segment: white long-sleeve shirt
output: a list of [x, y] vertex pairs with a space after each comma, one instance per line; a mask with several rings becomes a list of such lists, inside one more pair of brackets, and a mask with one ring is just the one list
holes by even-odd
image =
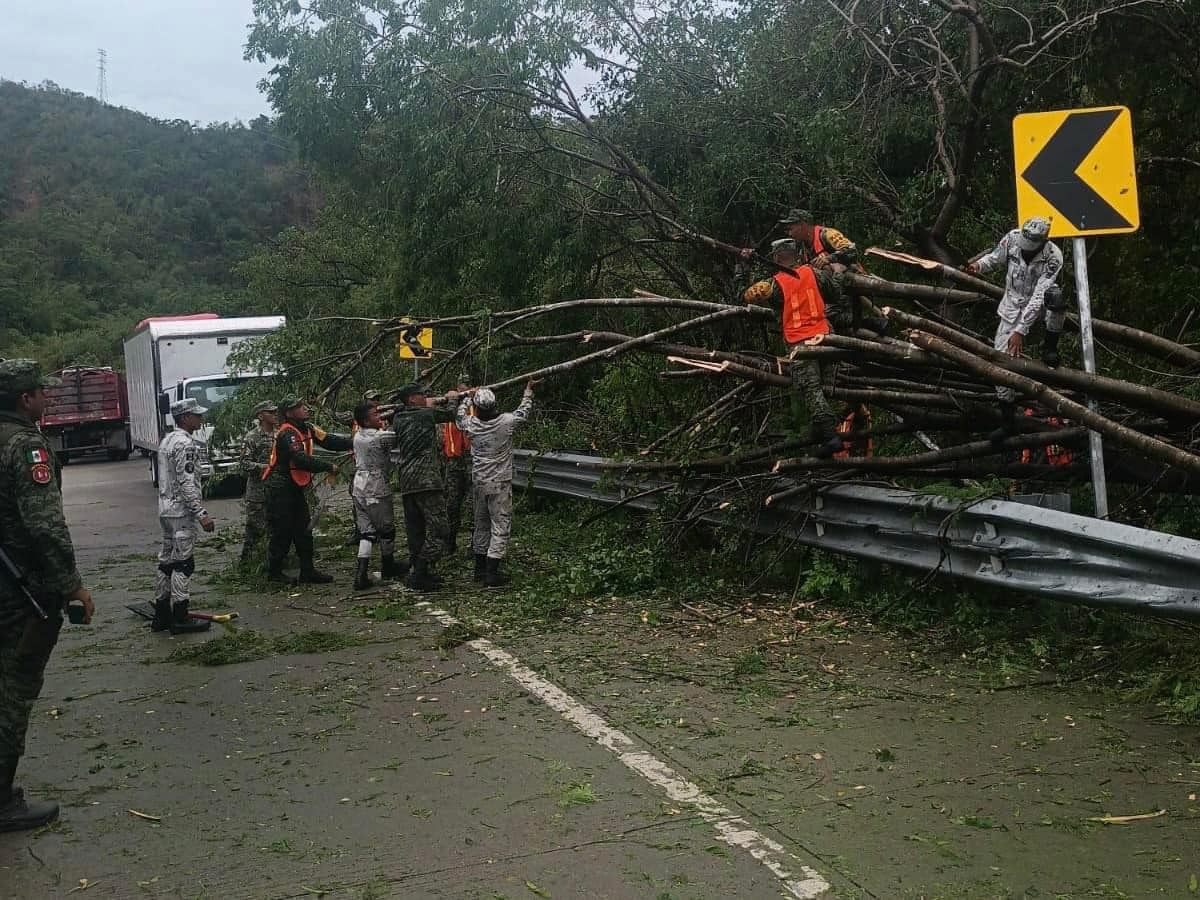
[[356, 468], [352, 484], [352, 496], [361, 499], [375, 499], [391, 496], [393, 492], [390, 477], [393, 467], [390, 454], [396, 443], [397, 435], [389, 429], [381, 430], [362, 428], [356, 432], [353, 440]]
[[472, 439], [472, 480], [475, 485], [497, 484], [512, 481], [513, 435], [516, 428], [528, 419], [533, 406], [532, 391], [526, 390], [518, 407], [512, 413], [503, 413], [490, 420], [483, 420], [469, 413], [472, 398], [464, 397], [457, 410], [456, 417], [458, 427]]
[[1042, 313], [1046, 289], [1057, 281], [1063, 265], [1063, 255], [1057, 246], [1049, 241], [1027, 262], [1018, 244], [1019, 229], [1007, 234], [991, 252], [978, 260], [976, 264], [980, 273], [990, 272], [1003, 263], [1007, 266], [1005, 290], [997, 311], [1000, 318], [1009, 323], [1015, 323], [1015, 331], [1023, 335], [1028, 333]]

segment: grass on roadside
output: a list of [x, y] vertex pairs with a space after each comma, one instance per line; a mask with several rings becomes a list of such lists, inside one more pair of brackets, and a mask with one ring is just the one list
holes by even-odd
[[326, 653], [364, 645], [366, 640], [353, 635], [316, 630], [275, 636], [270, 636], [245, 628], [202, 643], [186, 644], [176, 648], [168, 655], [167, 660], [174, 663], [207, 666], [218, 666], [242, 663], [279, 655]]

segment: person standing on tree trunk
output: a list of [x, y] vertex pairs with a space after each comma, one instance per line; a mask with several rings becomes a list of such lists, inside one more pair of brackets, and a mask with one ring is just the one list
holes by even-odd
[[317, 570], [314, 565], [314, 547], [310, 514], [306, 493], [317, 473], [339, 473], [339, 466], [314, 457], [314, 444], [331, 451], [349, 451], [352, 445], [349, 436], [329, 433], [309, 423], [309, 410], [301, 399], [291, 396], [278, 406], [282, 422], [277, 432], [263, 477], [267, 487], [269, 527], [268, 577], [272, 582], [289, 583], [283, 572], [283, 566], [290, 547], [294, 545], [300, 562], [300, 582], [322, 584], [332, 582], [332, 577]]
[[824, 393], [820, 366], [816, 359], [795, 358], [798, 351], [815, 338], [832, 332], [831, 319], [846, 326], [849, 319], [842, 286], [842, 265], [835, 263], [821, 269], [799, 264], [799, 255], [795, 241], [789, 238], [775, 241], [771, 249], [771, 260], [791, 272], [779, 271], [770, 278], [751, 285], [742, 296], [745, 303], [772, 307], [781, 312], [783, 333], [791, 361], [788, 368], [793, 387], [804, 399], [811, 421], [811, 439], [820, 445], [815, 455], [826, 458], [842, 449], [842, 441], [836, 430], [838, 422]]
[[480, 389], [460, 402], [456, 416], [458, 427], [471, 438], [474, 518], [473, 546], [475, 561], [475, 578], [489, 587], [500, 587], [512, 580], [499, 569], [506, 556], [512, 525], [513, 434], [515, 429], [526, 422], [532, 410], [535, 381], [531, 379], [526, 385], [521, 403], [512, 413], [499, 414], [495, 394], [489, 389]]
[[[984, 274], [1004, 265], [1006, 269], [1005, 291], [998, 308], [999, 323], [994, 338], [993, 349], [1020, 358], [1024, 349], [1024, 339], [1045, 310], [1045, 334], [1042, 347], [1042, 360], [1051, 367], [1058, 364], [1058, 343], [1065, 320], [1065, 299], [1057, 283], [1063, 264], [1062, 251], [1049, 240], [1050, 224], [1043, 218], [1035, 217], [1026, 221], [1020, 229], [1009, 232], [992, 251], [964, 267], [964, 271], [975, 275]], [[989, 436], [995, 444], [1017, 432], [1015, 391], [1006, 387], [996, 387], [1003, 425]]]
[[[414, 383], [401, 388], [397, 396], [399, 405], [393, 419], [393, 430], [397, 438], [392, 457], [397, 476], [397, 485], [402, 497], [411, 567], [406, 583], [410, 588], [420, 591], [435, 590], [443, 583], [433, 572], [433, 567], [444, 553], [447, 541], [446, 509], [440, 463], [440, 445], [436, 425], [454, 421], [453, 409], [436, 408], [422, 386]], [[458, 400], [457, 391], [450, 391], [445, 398], [452, 403]]]
[[203, 505], [200, 471], [203, 448], [193, 435], [202, 425], [206, 409], [191, 397], [171, 404], [171, 413], [177, 427], [164, 437], [158, 448], [159, 501], [158, 508], [162, 539], [158, 562], [152, 631], [179, 633], [208, 630], [212, 623], [189, 618], [190, 580], [195, 568], [194, 551], [199, 529], [212, 533], [215, 523]]
[[0, 574], [0, 833], [43, 827], [58, 818], [58, 804], [29, 800], [13, 782], [24, 748], [32, 708], [42, 689], [45, 669], [59, 634], [67, 602], [83, 605], [83, 625], [91, 621], [94, 610], [91, 594], [83, 585], [77, 569], [72, 541], [64, 518], [60, 487], [53, 470], [53, 454], [36, 425], [48, 405], [44, 389], [57, 381], [43, 377], [36, 361], [25, 359], [0, 360], [0, 545], [21, 569], [31, 596], [40, 604], [44, 617], [9, 578]]
[[799, 251], [801, 262], [816, 269], [822, 269], [834, 263], [839, 264], [848, 269], [862, 270], [856, 244], [848, 239], [841, 231], [825, 226], [815, 224], [812, 214], [806, 210], [793, 208], [777, 223], [785, 227], [789, 237], [794, 241]]
[[246, 479], [246, 487], [244, 497], [245, 519], [244, 538], [241, 560], [243, 568], [250, 563], [259, 545], [266, 536], [268, 528], [266, 491], [262, 476], [268, 464], [278, 422], [277, 406], [269, 401], [262, 401], [252, 409], [258, 423], [243, 436], [239, 466]]
[[381, 577], [385, 580], [393, 580], [406, 574], [409, 566], [405, 563], [397, 564], [394, 554], [396, 532], [393, 491], [390, 479], [392, 468], [390, 453], [396, 442], [395, 432], [386, 429], [377, 404], [365, 402], [354, 409], [354, 418], [358, 427], [354, 439], [356, 468], [352, 483], [352, 499], [356, 529], [360, 536], [356, 561], [355, 590], [364, 590], [372, 586], [368, 571], [373, 547], [378, 544], [381, 556]]

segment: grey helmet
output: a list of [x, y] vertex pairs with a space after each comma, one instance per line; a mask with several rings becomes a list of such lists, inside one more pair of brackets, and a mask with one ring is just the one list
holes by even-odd
[[497, 402], [495, 394], [491, 389], [485, 388], [480, 388], [474, 394], [472, 403], [479, 410], [487, 411], [495, 409]]
[[1018, 245], [1021, 250], [1028, 252], [1039, 250], [1045, 245], [1049, 238], [1050, 224], [1044, 217], [1034, 217], [1029, 219], [1022, 225], [1018, 239]]

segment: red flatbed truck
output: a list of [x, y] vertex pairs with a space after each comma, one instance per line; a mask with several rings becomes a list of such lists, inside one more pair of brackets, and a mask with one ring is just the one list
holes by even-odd
[[63, 384], [45, 389], [49, 403], [40, 423], [41, 429], [61, 463], [68, 463], [71, 459], [86, 453], [105, 453], [111, 461], [128, 459], [132, 448], [129, 427], [129, 401], [124, 377], [110, 367], [71, 367], [54, 374], [62, 380]]

